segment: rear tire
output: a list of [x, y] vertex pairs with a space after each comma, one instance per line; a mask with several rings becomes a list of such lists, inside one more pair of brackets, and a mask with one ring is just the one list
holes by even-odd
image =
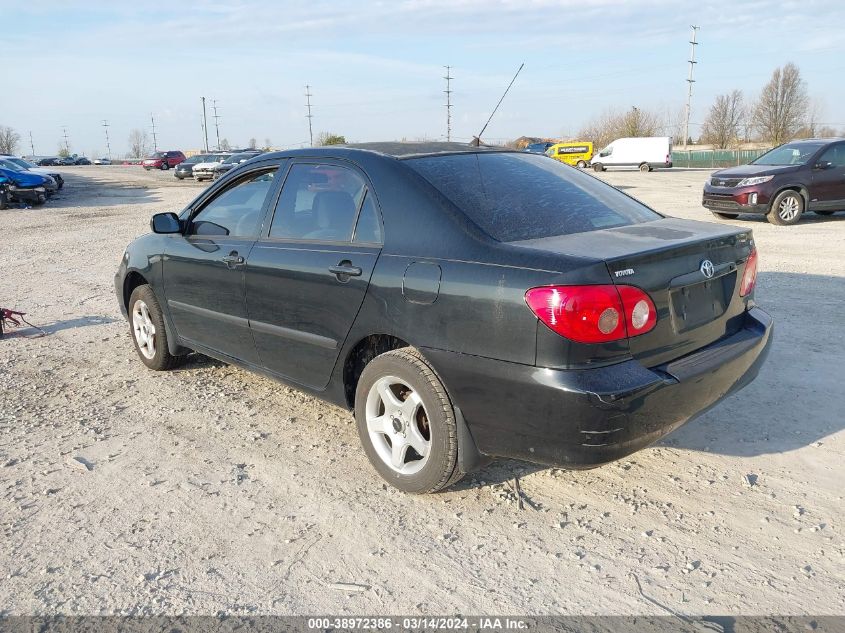
[[135, 288], [130, 297], [128, 307], [130, 333], [140, 360], [150, 369], [157, 371], [169, 370], [179, 364], [183, 357], [171, 355], [167, 343], [167, 336], [162, 311], [155, 295], [149, 285], [142, 285]]
[[651, 166], [647, 163], [642, 163], [639, 167], [639, 171], [642, 172], [649, 172], [652, 170]]
[[710, 212], [715, 216], [724, 219], [736, 219], [739, 214], [737, 213], [728, 213], [713, 211]]
[[600, 172], [605, 171], [605, 169], [603, 165], [599, 163], [593, 163], [592, 167], [595, 172]]
[[384, 480], [403, 492], [415, 494], [433, 493], [452, 485], [464, 476], [457, 464], [458, 449], [457, 428], [454, 410], [443, 384], [417, 350], [408, 347], [387, 352], [373, 359], [363, 370], [356, 389], [355, 406], [355, 419], [364, 451], [374, 468]]
[[169, 164], [167, 161], [163, 161], [160, 167], [161, 171], [165, 171], [169, 169]]
[[813, 212], [818, 215], [825, 216], [829, 216], [835, 213], [835, 211], [831, 210], [817, 210]]
[[771, 205], [770, 210], [766, 217], [770, 223], [780, 226], [787, 226], [796, 224], [799, 220], [804, 210], [804, 200], [799, 192], [792, 190], [785, 190], [778, 194], [773, 201]]
[[577, 160], [576, 166], [581, 169], [582, 169], [586, 168], [587, 164], [585, 161], [581, 160], [579, 160], [578, 162]]

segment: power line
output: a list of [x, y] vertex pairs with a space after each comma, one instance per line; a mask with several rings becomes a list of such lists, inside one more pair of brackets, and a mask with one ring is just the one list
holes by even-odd
[[32, 156], [35, 156], [34, 144], [33, 139], [32, 133], [33, 132], [29, 131], [30, 144], [31, 146]]
[[67, 133], [67, 129], [66, 127], [62, 127], [63, 131], [63, 135], [65, 143], [65, 148], [68, 154], [69, 154], [69, 142]]
[[202, 126], [204, 134], [205, 151], [207, 154], [209, 150], [208, 143], [207, 115], [206, 108], [206, 98], [201, 96], [203, 115], [203, 119]]
[[152, 132], [154, 148], [153, 149], [154, 152], [157, 151], [157, 138], [156, 133], [155, 122], [153, 113], [151, 113]]
[[451, 142], [451, 110], [452, 106], [451, 101], [451, 96], [450, 81], [454, 78], [450, 74], [450, 66], [445, 66], [447, 73], [443, 78], [446, 80], [446, 90], [444, 91], [446, 95], [447, 123], [447, 142]]
[[212, 100], [214, 114], [213, 117], [215, 121], [215, 126], [217, 141], [217, 150], [220, 151], [220, 143], [219, 124], [218, 120], [220, 118], [218, 114], [217, 107], [217, 99]]
[[307, 113], [306, 117], [308, 120], [309, 127], [309, 131], [310, 145], [313, 146], [313, 138], [312, 121], [311, 104], [310, 100], [311, 96], [314, 96], [310, 92], [310, 85], [306, 85], [306, 94], [305, 92], [306, 99]]
[[107, 145], [107, 155], [110, 161], [111, 159], [110, 142], [108, 129], [109, 125], [107, 120], [102, 120], [102, 127], [104, 128], [106, 147]]
[[689, 134], [689, 122], [691, 110], [691, 101], [693, 84], [695, 80], [693, 78], [695, 62], [695, 48], [698, 44], [697, 39], [697, 31], [700, 27], [695, 25], [691, 25], [692, 33], [692, 38], [690, 41], [691, 46], [690, 53], [688, 79], [688, 91], [685, 112], [685, 118], [684, 137], [683, 141], [684, 149], [687, 149]]

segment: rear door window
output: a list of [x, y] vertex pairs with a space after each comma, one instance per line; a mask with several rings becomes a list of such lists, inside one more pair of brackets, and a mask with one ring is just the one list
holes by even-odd
[[657, 220], [663, 216], [594, 177], [542, 156], [525, 153], [495, 153], [491, 152], [406, 159], [406, 164], [416, 170], [490, 236], [498, 241], [507, 242], [578, 233]]

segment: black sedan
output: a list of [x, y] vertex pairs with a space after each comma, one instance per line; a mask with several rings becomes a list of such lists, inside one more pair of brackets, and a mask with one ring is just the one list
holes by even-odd
[[306, 149], [266, 154], [229, 172], [180, 212], [154, 215], [150, 233], [129, 244], [115, 278], [116, 293], [141, 361], [152, 370], [170, 369], [192, 350], [260, 372], [353, 411], [365, 453], [382, 477], [401, 490], [417, 493], [439, 491], [496, 455], [573, 468], [589, 468], [623, 457], [650, 444], [750, 382], [757, 374], [770, 347], [772, 320], [753, 300], [757, 255], [750, 230], [665, 217], [588, 174], [537, 154], [450, 144], [388, 143]]

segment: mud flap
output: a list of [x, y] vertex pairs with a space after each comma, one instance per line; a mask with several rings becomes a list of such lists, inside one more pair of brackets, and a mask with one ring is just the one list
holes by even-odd
[[485, 466], [492, 461], [492, 457], [480, 453], [469, 429], [459, 408], [455, 406], [454, 410], [457, 430], [458, 446], [458, 468], [462, 473], [467, 474]]

